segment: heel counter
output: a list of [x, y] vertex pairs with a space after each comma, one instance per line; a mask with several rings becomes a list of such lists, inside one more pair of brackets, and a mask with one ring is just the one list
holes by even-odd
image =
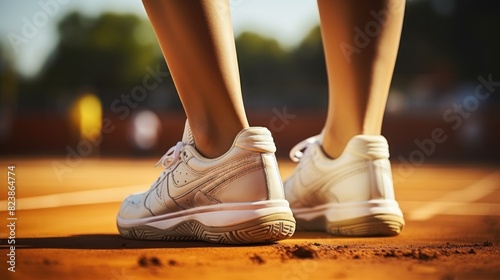
[[362, 158], [367, 160], [388, 159], [389, 157], [389, 147], [387, 141], [384, 136], [378, 135], [357, 135], [348, 143], [346, 147], [345, 152], [354, 156]]
[[270, 153], [266, 153], [260, 154], [256, 153], [250, 157], [252, 163], [240, 167], [241, 171], [231, 179], [203, 193], [198, 195], [198, 201], [199, 205], [218, 203], [249, 202], [260, 201], [274, 199], [284, 199], [284, 194], [281, 179], [274, 154]]
[[284, 190], [276, 159], [274, 153], [276, 149], [271, 133], [268, 129], [261, 127], [251, 127], [241, 131], [236, 138], [234, 145], [236, 154], [246, 154], [245, 164], [239, 164], [239, 170], [238, 175], [215, 188], [211, 189], [205, 193], [206, 197], [218, 203], [227, 202], [247, 202], [278, 199], [284, 199]]
[[370, 199], [387, 199], [391, 200], [395, 199], [394, 192], [391, 165], [389, 159], [389, 146], [386, 138], [380, 135], [358, 135], [349, 143], [347, 149], [351, 155], [362, 159], [366, 162], [368, 169], [367, 179], [369, 187]]
[[285, 199], [284, 189], [276, 158], [274, 153], [261, 153], [262, 162], [264, 167], [263, 169], [265, 173], [267, 186], [268, 198], [269, 200], [276, 199]]
[[393, 183], [391, 167], [389, 159], [377, 159], [369, 161], [369, 177], [370, 185], [371, 199], [384, 199], [393, 200], [395, 199]]

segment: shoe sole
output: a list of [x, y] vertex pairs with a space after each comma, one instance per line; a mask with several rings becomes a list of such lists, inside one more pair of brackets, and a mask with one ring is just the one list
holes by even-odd
[[296, 224], [287, 201], [274, 202], [242, 203], [223, 204], [212, 206], [195, 208], [165, 215], [143, 219], [129, 220], [118, 217], [117, 226], [120, 233], [124, 238], [143, 240], [186, 241], [204, 241], [214, 243], [233, 244], [268, 243], [292, 237]]
[[340, 236], [365, 237], [376, 236], [394, 236], [399, 234], [402, 230], [405, 224], [403, 215], [396, 201], [380, 200], [371, 200], [366, 202], [344, 203], [331, 203], [312, 208], [303, 208], [293, 209], [297, 224], [297, 230], [316, 231], [325, 231], [333, 235]]

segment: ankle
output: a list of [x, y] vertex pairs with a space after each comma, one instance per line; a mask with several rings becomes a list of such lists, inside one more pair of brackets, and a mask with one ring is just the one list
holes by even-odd
[[196, 138], [196, 146], [195, 146], [197, 150], [203, 157], [211, 159], [216, 158], [221, 156], [229, 150], [231, 146], [231, 144], [223, 143], [215, 141], [200, 141]]
[[207, 158], [216, 158], [221, 156], [227, 152], [231, 147], [237, 134], [242, 130], [240, 129], [236, 129], [230, 130], [226, 128], [222, 131], [218, 131], [214, 128], [215, 129], [202, 130], [198, 129], [192, 131], [195, 142], [195, 146], [200, 154]]
[[343, 151], [343, 148], [341, 149], [338, 148], [338, 145], [330, 145], [330, 142], [326, 142], [328, 143], [321, 143], [321, 145], [320, 146], [323, 153], [326, 157], [333, 160], [334, 159], [339, 158]]

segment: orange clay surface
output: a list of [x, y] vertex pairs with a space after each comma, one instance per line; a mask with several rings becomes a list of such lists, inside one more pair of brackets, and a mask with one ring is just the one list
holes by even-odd
[[[117, 280], [148, 279], [285, 279], [290, 280], [323, 279], [457, 279], [500, 279], [500, 166], [424, 165], [410, 169], [406, 166], [393, 165], [396, 184], [396, 193], [407, 222], [402, 234], [396, 237], [384, 238], [342, 238], [314, 232], [298, 232], [290, 239], [267, 245], [230, 246], [193, 242], [167, 242], [127, 240], [120, 237], [115, 227], [115, 218], [120, 202], [127, 194], [147, 189], [161, 171], [152, 167], [156, 159], [85, 159], [68, 167], [64, 158], [22, 159], [0, 160], [0, 221], [4, 224], [0, 228], [0, 279], [113, 279]], [[11, 216], [7, 210], [8, 182], [7, 165], [15, 165], [16, 210]], [[15, 272], [8, 271], [11, 246], [6, 242], [15, 239]], [[279, 164], [283, 177], [287, 178], [295, 165], [282, 159]], [[10, 222], [15, 222], [15, 230], [11, 232], [8, 226]]]

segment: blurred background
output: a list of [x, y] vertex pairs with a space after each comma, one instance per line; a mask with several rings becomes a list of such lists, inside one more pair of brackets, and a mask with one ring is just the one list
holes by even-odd
[[[88, 157], [123, 157], [160, 156], [181, 138], [185, 117], [171, 78], [140, 0], [59, 0], [21, 1], [7, 0], [0, 3], [0, 157], [65, 157], [70, 160]], [[383, 133], [389, 139], [393, 161], [418, 165], [429, 162], [446, 161], [469, 162], [499, 162], [500, 124], [500, 2], [492, 0], [408, 0], [400, 49], [386, 112]], [[310, 0], [232, 0], [231, 7], [245, 103], [251, 124], [268, 126], [275, 136], [279, 156], [287, 156], [289, 149], [298, 142], [321, 131], [326, 114], [327, 83], [316, 1]]]

